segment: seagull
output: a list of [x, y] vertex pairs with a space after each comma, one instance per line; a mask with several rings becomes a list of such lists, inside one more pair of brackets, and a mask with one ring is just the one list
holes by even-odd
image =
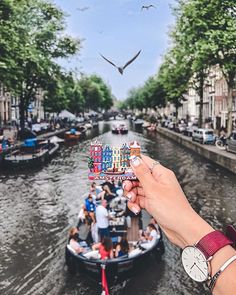
[[153, 5], [152, 4], [148, 5], [143, 5], [141, 9], [141, 10], [146, 9], [147, 10], [152, 7], [155, 8], [157, 8]]
[[123, 67], [119, 67], [117, 66], [112, 62], [105, 57], [101, 54], [100, 54], [103, 59], [104, 59], [118, 69], [119, 72], [122, 76], [123, 74], [123, 72], [126, 67], [130, 64], [138, 57], [141, 52], [141, 49], [135, 56], [126, 63]]
[[91, 7], [86, 6], [85, 7], [77, 8], [77, 10], [82, 12], [87, 10]]

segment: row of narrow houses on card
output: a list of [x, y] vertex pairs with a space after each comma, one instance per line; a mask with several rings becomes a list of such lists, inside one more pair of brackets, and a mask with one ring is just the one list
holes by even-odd
[[140, 144], [135, 141], [130, 143], [129, 145], [125, 143], [120, 147], [111, 147], [108, 145], [103, 146], [102, 144], [96, 141], [90, 144], [90, 158], [92, 159], [93, 163], [93, 172], [97, 173], [111, 169], [115, 169], [119, 171], [123, 171], [127, 169], [130, 165], [129, 161], [131, 156], [140, 156]]

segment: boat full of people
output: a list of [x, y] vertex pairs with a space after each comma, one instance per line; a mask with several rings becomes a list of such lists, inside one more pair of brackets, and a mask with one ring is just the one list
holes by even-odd
[[126, 125], [127, 124], [121, 123], [123, 124], [119, 124], [113, 125], [112, 129], [112, 133], [115, 134], [126, 134], [128, 133], [128, 129]]
[[77, 226], [71, 227], [65, 253], [66, 263], [69, 271], [73, 273], [78, 271], [87, 274], [89, 278], [99, 281], [105, 269], [106, 279], [109, 284], [123, 281], [129, 278], [139, 271], [143, 271], [145, 264], [155, 259], [159, 260], [164, 252], [164, 247], [161, 230], [151, 217], [146, 227], [143, 225], [142, 212], [136, 215], [129, 210], [127, 205], [127, 201], [123, 194], [122, 188], [113, 181], [107, 181], [100, 186], [93, 182], [79, 213]]

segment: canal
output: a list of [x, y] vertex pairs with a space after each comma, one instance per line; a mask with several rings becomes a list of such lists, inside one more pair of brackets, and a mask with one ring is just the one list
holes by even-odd
[[[5, 173], [1, 172], [0, 179], [0, 294], [9, 295], [52, 295], [98, 295], [100, 289], [83, 276], [79, 274], [75, 277], [70, 276], [67, 272], [64, 259], [64, 253], [68, 230], [76, 221], [80, 205], [83, 200], [82, 196], [87, 192], [89, 185], [87, 178], [87, 157], [90, 140], [95, 138], [104, 143], [119, 145], [123, 142], [129, 142], [135, 139], [141, 144], [143, 153], [161, 161], [165, 165], [174, 170], [188, 198], [195, 210], [199, 213], [217, 229], [223, 229], [227, 224], [236, 222], [236, 176], [169, 140], [157, 134], [131, 130], [128, 135], [112, 135], [110, 130], [111, 124], [101, 122], [98, 129], [91, 130], [83, 141], [72, 147], [63, 147], [58, 155], [45, 167], [26, 172]], [[180, 250], [166, 242], [166, 252], [161, 262], [154, 261], [151, 265], [140, 274], [130, 280], [112, 288], [111, 294], [124, 295], [144, 295], [164, 294], [173, 295], [185, 295], [190, 294], [197, 295], [210, 294], [201, 286], [191, 281], [184, 272], [180, 259]]]

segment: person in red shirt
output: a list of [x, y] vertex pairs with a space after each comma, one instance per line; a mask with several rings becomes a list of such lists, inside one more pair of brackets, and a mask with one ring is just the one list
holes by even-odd
[[94, 244], [92, 247], [94, 251], [98, 249], [101, 256], [101, 259], [106, 260], [104, 259], [109, 259], [113, 258], [113, 244], [111, 238], [104, 236], [101, 243]]

